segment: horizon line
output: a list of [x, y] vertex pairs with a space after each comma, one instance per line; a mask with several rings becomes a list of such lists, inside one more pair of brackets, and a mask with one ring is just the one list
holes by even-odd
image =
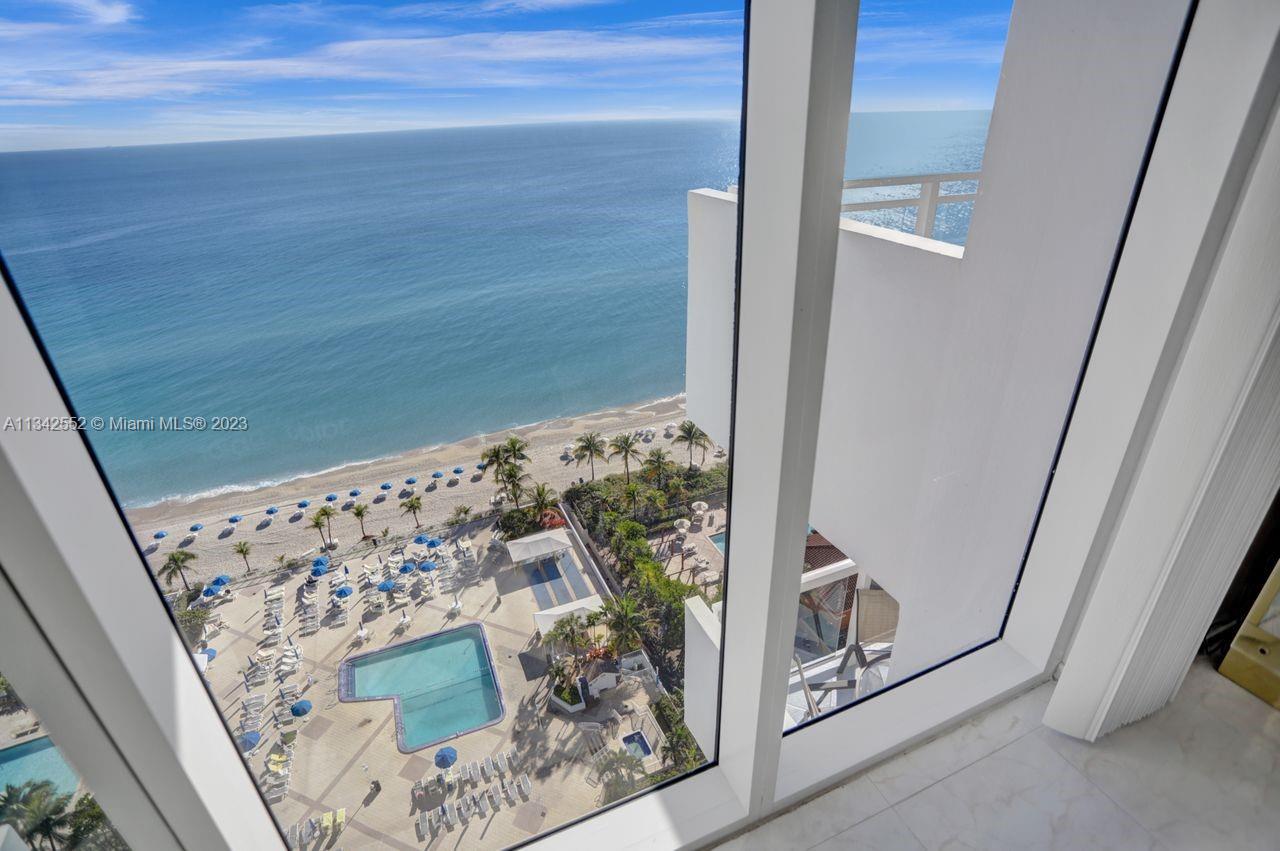
[[[459, 123], [395, 129], [284, 133], [273, 135], [181, 140], [181, 141], [109, 144], [73, 145], [61, 147], [0, 149], [0, 155], [62, 151], [86, 151], [185, 145], [211, 144], [294, 139], [309, 139], [447, 130], [490, 128], [502, 128], [578, 124], [590, 124], [636, 122], [713, 121], [739, 121], [741, 116], [731, 115], [706, 114], [678, 116], [632, 116], [529, 119], [531, 120]], [[955, 108], [951, 109], [905, 109], [851, 110], [849, 115], [951, 112], [991, 112], [990, 108]]]

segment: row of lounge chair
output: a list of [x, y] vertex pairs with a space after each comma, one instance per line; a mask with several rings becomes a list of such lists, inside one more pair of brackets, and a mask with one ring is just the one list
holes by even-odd
[[420, 812], [418, 818], [419, 830], [424, 838], [433, 837], [443, 827], [451, 829], [459, 824], [469, 821], [473, 816], [488, 817], [490, 806], [495, 813], [500, 811], [504, 797], [509, 806], [515, 806], [520, 799], [529, 800], [532, 795], [532, 785], [527, 773], [523, 773], [516, 779], [507, 778], [492, 782], [489, 786], [472, 793], [463, 794], [457, 801], [447, 800], [442, 805]]

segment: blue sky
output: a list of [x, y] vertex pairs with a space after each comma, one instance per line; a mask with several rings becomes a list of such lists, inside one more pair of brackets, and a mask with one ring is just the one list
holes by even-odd
[[[217, 2], [210, 0], [0, 0], [0, 150], [137, 144], [561, 120], [678, 117], [736, 117], [740, 105], [742, 5], [726, 0], [464, 0]], [[864, 0], [860, 16], [853, 108], [859, 111], [990, 108], [994, 94], [1012, 0]]]

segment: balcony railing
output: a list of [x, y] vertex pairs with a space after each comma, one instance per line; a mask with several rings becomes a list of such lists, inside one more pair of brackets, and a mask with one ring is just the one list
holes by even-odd
[[[934, 174], [855, 179], [846, 179], [843, 184], [844, 191], [896, 187], [920, 186], [919, 193], [913, 196], [841, 203], [841, 212], [863, 212], [887, 209], [918, 207], [914, 233], [932, 239], [938, 209], [941, 205], [974, 201], [977, 197], [976, 192], [942, 193], [942, 183], [978, 182], [981, 172], [954, 172]], [[737, 184], [730, 184], [726, 190], [732, 194], [738, 194]]]
[[943, 183], [978, 182], [981, 172], [955, 172], [921, 175], [845, 180], [843, 186], [845, 191], [854, 190], [919, 185], [919, 193], [913, 197], [882, 199], [842, 203], [841, 212], [861, 212], [886, 209], [912, 207], [918, 208], [915, 227], [915, 234], [932, 239], [938, 206], [977, 200], [976, 192], [951, 193], [943, 194], [942, 187]]

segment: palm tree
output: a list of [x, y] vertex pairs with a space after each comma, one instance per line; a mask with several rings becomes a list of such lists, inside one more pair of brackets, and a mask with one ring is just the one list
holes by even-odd
[[689, 454], [689, 469], [692, 470], [693, 464], [693, 451], [699, 448], [703, 450], [703, 459], [705, 463], [705, 453], [711, 444], [710, 437], [692, 421], [687, 419], [680, 423], [676, 436], [673, 438], [673, 442], [687, 445]]
[[557, 492], [546, 483], [537, 483], [533, 489], [530, 505], [536, 515], [540, 516], [545, 511], [556, 506], [557, 498]]
[[360, 528], [362, 540], [367, 537], [364, 524], [364, 519], [368, 513], [369, 509], [368, 505], [364, 503], [357, 503], [352, 508], [351, 513], [354, 518], [358, 520]]
[[543, 638], [566, 650], [575, 657], [589, 642], [586, 624], [582, 616], [576, 613], [571, 613], [558, 619]]
[[631, 460], [640, 460], [642, 456], [639, 450], [639, 440], [633, 433], [624, 433], [615, 436], [610, 442], [608, 447], [609, 453], [607, 458], [611, 459], [620, 455], [624, 462], [624, 469], [626, 476], [626, 482], [630, 484], [629, 465]]
[[49, 849], [56, 849], [68, 836], [71, 826], [71, 813], [69, 806], [73, 795], [56, 793], [51, 785], [35, 789], [23, 805], [22, 830], [29, 842], [38, 846], [41, 839], [47, 841]]
[[332, 518], [337, 512], [329, 505], [323, 505], [316, 511], [317, 515], [325, 517], [326, 526], [330, 547], [333, 543], [332, 522]]
[[420, 526], [418, 518], [418, 513], [423, 509], [421, 496], [414, 495], [401, 501], [400, 506], [402, 510], [402, 516], [405, 514], [412, 514], [416, 528]]
[[518, 510], [521, 506], [520, 501], [526, 490], [525, 484], [530, 480], [530, 476], [525, 473], [521, 465], [515, 462], [504, 462], [495, 474], [501, 491], [513, 500]]
[[599, 432], [588, 432], [579, 436], [575, 442], [573, 452], [576, 465], [580, 465], [584, 460], [589, 463], [592, 481], [595, 481], [594, 460], [606, 460], [606, 443]]
[[234, 544], [233, 551], [244, 560], [246, 567], [246, 574], [251, 572], [251, 569], [248, 558], [251, 550], [251, 544], [246, 541], [241, 541]]
[[510, 435], [505, 442], [501, 444], [503, 451], [505, 461], [519, 463], [530, 459], [526, 452], [528, 448], [528, 442], [521, 438], [515, 435]]
[[470, 519], [472, 511], [471, 506], [463, 504], [455, 507], [449, 521], [449, 525], [461, 525], [467, 523]]
[[318, 530], [322, 541], [322, 550], [327, 551], [331, 544], [326, 540], [325, 533], [327, 526], [327, 516], [318, 511], [312, 517], [309, 523], [310, 527]]
[[503, 464], [505, 460], [505, 450], [503, 444], [495, 444], [488, 447], [481, 452], [480, 461], [485, 467], [481, 472], [482, 476], [486, 473], [492, 471], [495, 477]]
[[641, 499], [648, 508], [652, 509], [655, 513], [660, 512], [665, 509], [668, 503], [666, 495], [663, 491], [651, 488], [645, 490], [641, 497]]
[[663, 488], [670, 463], [670, 453], [664, 449], [656, 447], [648, 452], [643, 461], [641, 467], [642, 471], [654, 477], [659, 488]]
[[635, 598], [627, 594], [606, 600], [602, 607], [603, 615], [603, 622], [610, 634], [610, 646], [614, 653], [619, 657], [641, 646], [643, 632], [648, 627], [650, 620], [643, 611]]
[[625, 485], [624, 492], [626, 498], [630, 501], [632, 508], [632, 520], [638, 520], [638, 501], [642, 489], [640, 483], [629, 483]]
[[197, 558], [196, 554], [187, 550], [176, 550], [170, 553], [157, 573], [158, 577], [164, 579], [167, 587], [171, 587], [175, 577], [182, 579], [185, 590], [190, 591], [190, 586], [185, 575], [186, 571], [191, 569], [189, 562]]
[[4, 790], [0, 794], [0, 824], [9, 824], [15, 827], [21, 826], [28, 804], [33, 796], [41, 789], [52, 791], [53, 787], [52, 781], [46, 780], [37, 781], [29, 780], [19, 784], [6, 784]]

